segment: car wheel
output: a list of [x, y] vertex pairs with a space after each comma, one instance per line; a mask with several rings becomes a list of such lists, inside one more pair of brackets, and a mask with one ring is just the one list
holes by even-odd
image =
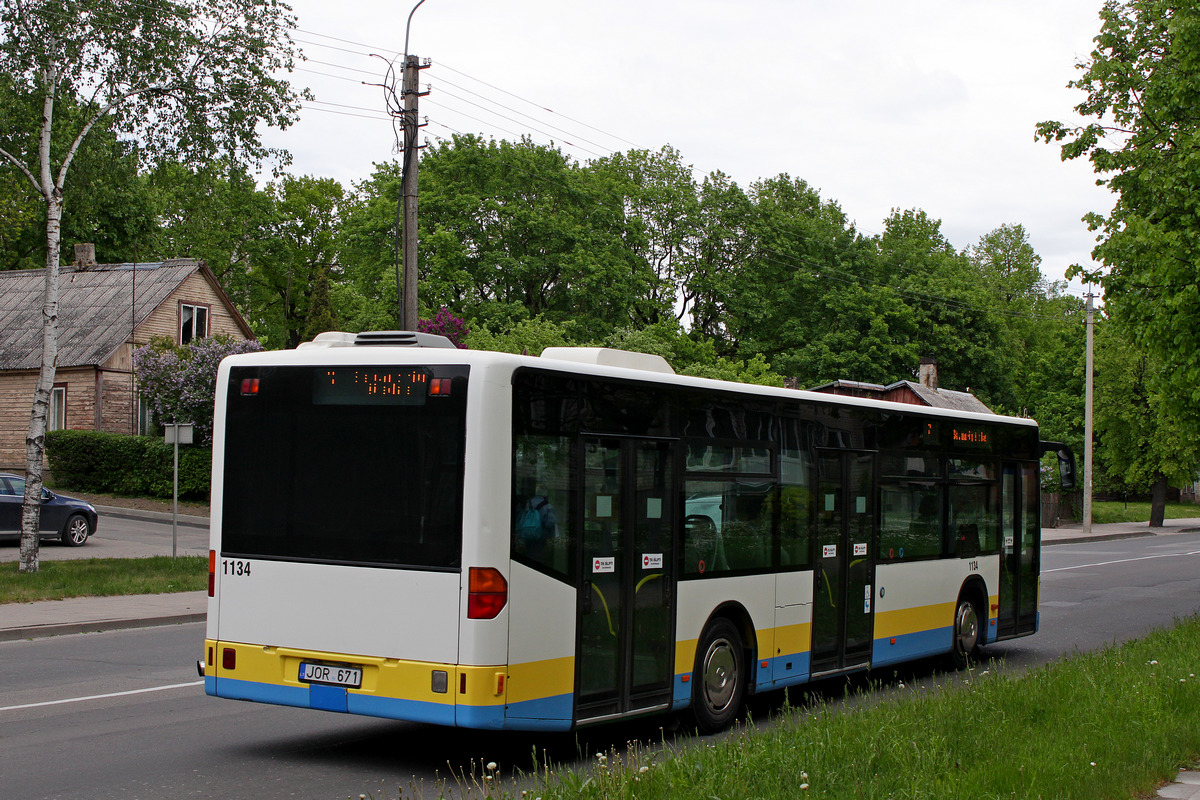
[[90, 532], [89, 524], [84, 516], [79, 514], [75, 514], [68, 519], [64, 527], [61, 535], [61, 539], [64, 545], [75, 547], [81, 546], [86, 543]]
[[725, 618], [718, 618], [707, 627], [700, 640], [694, 674], [692, 708], [698, 727], [705, 733], [719, 732], [729, 726], [741, 711], [745, 692], [745, 657], [740, 634], [731, 621]]

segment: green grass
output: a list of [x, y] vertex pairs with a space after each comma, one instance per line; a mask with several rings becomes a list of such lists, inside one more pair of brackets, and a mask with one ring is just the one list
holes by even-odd
[[1193, 765], [1200, 745], [1200, 618], [1189, 618], [1173, 629], [1154, 632], [1143, 640], [1068, 659], [1018, 675], [978, 668], [944, 687], [916, 688], [898, 682], [869, 690], [859, 707], [849, 711], [841, 701], [817, 701], [807, 709], [784, 708], [776, 724], [765, 730], [740, 729], [710, 740], [679, 739], [660, 749], [637, 744], [597, 756], [580, 773], [547, 766], [517, 786], [497, 779], [519, 765], [497, 765], [494, 774], [461, 775], [437, 793], [490, 798], [636, 798], [640, 800], [695, 800], [743, 798], [896, 798], [942, 800], [989, 798], [1053, 798], [1067, 800], [1149, 797], [1180, 768]]
[[184, 556], [174, 559], [164, 556], [145, 558], [41, 561], [38, 573], [20, 574], [16, 562], [6, 563], [0, 569], [0, 603], [27, 602], [85, 596], [104, 596], [180, 592], [207, 589], [207, 560], [200, 556]]
[[[1150, 518], [1150, 502], [1143, 502], [1102, 501], [1093, 503], [1093, 522], [1097, 524], [1120, 522], [1148, 522]], [[1165, 519], [1195, 518], [1200, 517], [1200, 505], [1188, 503], [1167, 503], [1165, 510]]]

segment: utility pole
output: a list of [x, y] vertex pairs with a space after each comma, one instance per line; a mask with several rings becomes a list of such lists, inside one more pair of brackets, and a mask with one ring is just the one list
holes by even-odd
[[1093, 294], [1089, 291], [1086, 297], [1087, 302], [1086, 310], [1085, 409], [1084, 468], [1083, 505], [1083, 534], [1090, 535], [1092, 527], [1093, 459], [1093, 342], [1094, 320]]
[[418, 99], [429, 92], [419, 92], [419, 70], [429, 67], [428, 62], [421, 66], [417, 55], [406, 55], [403, 84], [404, 108], [403, 120], [404, 142], [402, 183], [401, 187], [403, 208], [402, 247], [403, 282], [400, 326], [401, 330], [416, 330], [418, 318], [417, 220], [418, 202], [418, 185], [417, 130], [423, 125], [418, 125]]

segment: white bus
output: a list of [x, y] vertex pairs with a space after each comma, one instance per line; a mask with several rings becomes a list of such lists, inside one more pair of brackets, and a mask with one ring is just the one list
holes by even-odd
[[456, 349], [440, 336], [327, 333], [295, 350], [234, 355], [220, 367], [215, 416], [208, 617], [202, 675], [212, 696], [483, 729], [561, 730], [630, 716], [691, 709], [703, 730], [721, 730], [737, 716], [748, 694], [945, 652], [962, 664], [986, 643], [1034, 633], [1038, 627], [1040, 442], [1034, 421], [677, 376], [659, 357], [602, 349], [551, 348], [538, 357]]

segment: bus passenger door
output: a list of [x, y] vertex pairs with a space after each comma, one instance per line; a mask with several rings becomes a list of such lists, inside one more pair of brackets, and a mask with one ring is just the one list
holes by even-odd
[[672, 595], [674, 586], [672, 542], [676, 498], [675, 447], [672, 441], [607, 437], [584, 437], [582, 449], [583, 526], [579, 598], [576, 721], [595, 720], [639, 710], [655, 710], [669, 705], [673, 663]]
[[871, 655], [873, 631], [873, 589], [874, 471], [874, 456], [869, 453], [840, 451], [819, 453], [814, 598], [812, 624], [811, 669], [813, 675], [867, 666]]
[[997, 637], [1004, 638], [1037, 631], [1037, 615], [1040, 536], [1040, 509], [1038, 505], [1038, 465], [1034, 463], [1019, 464], [1005, 463], [1002, 475], [1002, 532]]

